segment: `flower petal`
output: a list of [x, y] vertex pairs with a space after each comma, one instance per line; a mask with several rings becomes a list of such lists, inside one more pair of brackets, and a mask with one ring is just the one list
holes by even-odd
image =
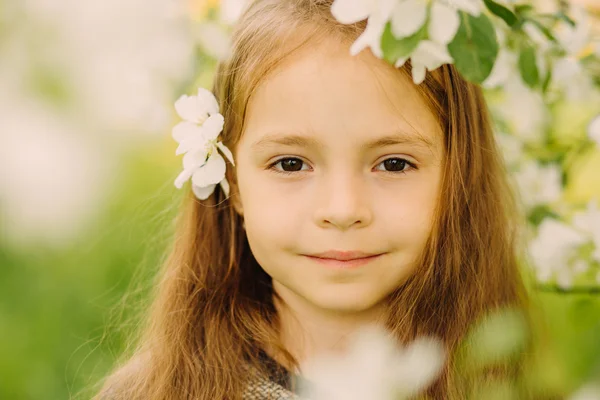
[[457, 11], [451, 7], [441, 2], [434, 2], [431, 9], [431, 18], [428, 26], [428, 30], [430, 39], [438, 43], [447, 44], [453, 39], [456, 34], [460, 24], [460, 20]]
[[201, 135], [197, 136], [193, 137], [186, 140], [182, 141], [176, 150], [176, 155], [182, 154], [191, 151], [195, 151], [206, 148], [207, 140]]
[[226, 197], [230, 196], [229, 195], [230, 190], [230, 186], [227, 180], [228, 179], [223, 179], [220, 183], [220, 185]]
[[453, 60], [448, 51], [446, 45], [427, 40], [422, 40], [419, 44], [412, 56], [413, 61], [416, 59], [425, 66], [430, 71], [437, 68], [443, 64], [452, 62]]
[[426, 20], [427, 12], [427, 8], [425, 3], [419, 0], [407, 0], [399, 2], [398, 3], [393, 10], [391, 22], [392, 31], [395, 37], [400, 38], [412, 35], [420, 29]]
[[402, 67], [406, 62], [408, 59], [408, 57], [401, 57], [403, 58], [399, 58], [395, 63], [395, 67], [398, 68]]
[[385, 26], [386, 22], [379, 19], [370, 17], [364, 32], [355, 40], [350, 49], [350, 53], [353, 57], [369, 46], [370, 47], [374, 55], [379, 58], [383, 58], [383, 52], [381, 46], [381, 39]]
[[192, 185], [192, 190], [196, 197], [201, 200], [206, 200], [213, 192], [216, 186], [216, 184], [212, 184], [203, 187], [195, 186], [197, 185]]
[[422, 63], [415, 61], [413, 62], [412, 63], [412, 72], [413, 82], [418, 85], [424, 81], [426, 74], [426, 67]]
[[192, 96], [182, 95], [175, 103], [175, 107], [176, 111], [181, 118], [187, 121], [197, 123], [201, 121], [205, 118], [205, 114], [203, 114], [201, 109], [198, 106], [198, 100], [196, 96]]
[[224, 116], [218, 113], [210, 116], [201, 126], [203, 135], [206, 140], [213, 140], [217, 138], [220, 133], [223, 129], [224, 123]]
[[373, 10], [374, 0], [335, 0], [331, 7], [331, 12], [336, 20], [343, 24], [351, 24], [365, 19], [369, 17]]
[[183, 141], [188, 140], [196, 136], [201, 136], [201, 130], [199, 126], [195, 124], [188, 121], [184, 121], [177, 124], [172, 130], [172, 135], [175, 140], [179, 143]]
[[192, 176], [192, 181], [194, 185], [201, 187], [205, 187], [208, 185], [219, 183], [225, 177], [226, 165], [222, 156], [214, 150], [205, 164], [196, 170]]
[[501, 49], [499, 52], [490, 74], [482, 84], [486, 88], [493, 88], [505, 84], [514, 68], [513, 55], [507, 50]]
[[370, 47], [374, 55], [379, 58], [383, 58], [383, 51], [381, 47], [381, 39], [385, 26], [390, 18], [397, 0], [379, 0], [374, 11], [369, 17], [366, 28], [363, 32], [352, 45], [350, 49], [350, 54], [355, 56], [367, 47]]
[[183, 158], [183, 163], [184, 169], [195, 169], [203, 165], [206, 161], [207, 151], [205, 148], [202, 148], [186, 153]]
[[451, 0], [451, 4], [459, 9], [468, 13], [474, 16], [479, 16], [481, 12], [482, 8], [481, 4], [481, 0]]
[[396, 380], [403, 383], [402, 393], [411, 397], [427, 388], [434, 379], [438, 377], [444, 365], [446, 354], [444, 347], [440, 341], [431, 337], [420, 337], [408, 345], [401, 353], [396, 364], [394, 373]]
[[588, 127], [588, 135], [591, 140], [595, 141], [598, 147], [600, 148], [600, 115], [598, 115], [591, 121]]
[[218, 142], [216, 145], [227, 158], [231, 163], [231, 164], [235, 166], [233, 155], [231, 151], [221, 142]]
[[175, 180], [174, 184], [178, 189], [182, 189], [181, 188], [186, 181], [191, 177], [193, 173], [193, 169], [184, 169], [178, 176]]
[[200, 107], [203, 112], [210, 115], [214, 114], [219, 113], [219, 106], [215, 96], [212, 92], [204, 88], [200, 87], [198, 90], [198, 102]]

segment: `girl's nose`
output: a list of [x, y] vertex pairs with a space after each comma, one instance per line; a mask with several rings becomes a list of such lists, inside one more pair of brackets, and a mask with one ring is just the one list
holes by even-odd
[[345, 171], [345, 172], [334, 174], [328, 179], [323, 179], [317, 194], [318, 198], [316, 202], [315, 217], [315, 222], [320, 226], [325, 228], [332, 227], [342, 230], [364, 227], [370, 224], [372, 219], [372, 215], [370, 205], [368, 200], [370, 195], [366, 189], [364, 180], [358, 175]]

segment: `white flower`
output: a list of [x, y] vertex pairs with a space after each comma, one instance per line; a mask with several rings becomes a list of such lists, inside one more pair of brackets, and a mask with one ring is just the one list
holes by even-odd
[[184, 153], [183, 162], [184, 169], [175, 180], [175, 186], [180, 189], [187, 180], [192, 179], [192, 190], [199, 199], [204, 200], [212, 193], [217, 184], [220, 184], [227, 197], [229, 193], [229, 185], [225, 177], [226, 164], [218, 149], [226, 156], [231, 163], [235, 165], [232, 153], [223, 143], [218, 141], [218, 137], [224, 126], [224, 118], [219, 112], [219, 107], [215, 97], [211, 92], [203, 88], [199, 88], [197, 96], [191, 96], [183, 95], [176, 101], [175, 106], [176, 112], [185, 120], [173, 128], [172, 134], [174, 139], [180, 144], [176, 151], [177, 155]]
[[497, 58], [490, 74], [481, 85], [487, 88], [494, 88], [505, 84], [511, 75], [515, 75], [517, 70], [516, 65], [516, 56], [504, 48], [500, 48]]
[[[431, 2], [430, 15], [428, 26], [429, 39], [435, 42], [443, 44], [448, 44], [455, 36], [460, 24], [460, 20], [458, 10], [464, 11], [477, 17], [481, 12], [481, 2], [478, 0], [462, 0], [447, 2], [437, 1], [435, 0]], [[425, 0], [407, 0], [398, 2], [393, 11], [391, 18], [392, 31], [395, 37], [400, 38], [412, 35], [420, 29], [426, 21], [428, 6], [430, 2]]]
[[523, 158], [523, 143], [519, 139], [512, 135], [503, 132], [495, 133], [495, 138], [500, 147], [504, 158], [507, 165], [511, 166], [515, 166], [519, 165]]
[[481, 2], [477, 0], [455, 0], [449, 3], [433, 0], [406, 0], [402, 1], [392, 0], [335, 0], [331, 9], [332, 15], [340, 22], [344, 24], [351, 24], [368, 18], [366, 29], [351, 47], [351, 54], [355, 55], [367, 47], [370, 47], [376, 57], [383, 58], [383, 53], [381, 46], [381, 39], [386, 23], [390, 21], [394, 36], [398, 38], [409, 36], [417, 32], [427, 20], [427, 11], [431, 2], [431, 13], [428, 28], [429, 37], [432, 41], [445, 45], [450, 42], [457, 32], [460, 22], [457, 10], [461, 10], [476, 16], [481, 13]]
[[231, 40], [230, 33], [224, 25], [211, 21], [206, 21], [197, 26], [195, 29], [194, 35], [203, 50], [209, 55], [217, 60], [225, 60], [231, 55]]
[[581, 231], [588, 235], [594, 243], [596, 249], [591, 257], [600, 263], [600, 210], [596, 200], [589, 201], [585, 212], [576, 213], [573, 218], [573, 225]]
[[548, 165], [544, 166], [534, 161], [530, 161], [523, 164], [522, 168], [516, 173], [515, 178], [523, 204], [528, 209], [540, 204], [547, 204], [555, 202], [560, 199], [562, 193], [561, 170], [559, 166], [555, 165]]
[[202, 124], [209, 116], [220, 112], [217, 100], [211, 92], [203, 88], [198, 88], [198, 96], [191, 96], [183, 95], [175, 102], [175, 108], [180, 117], [186, 121], [198, 124]]
[[573, 286], [574, 275], [573, 271], [565, 266], [559, 270], [556, 276], [556, 282], [557, 286], [564, 290], [570, 290]]
[[301, 367], [302, 371], [310, 385], [301, 389], [305, 392], [300, 395], [313, 400], [328, 400], [333, 399], [356, 400], [370, 399], [385, 400], [398, 399], [399, 392], [402, 396], [412, 396], [427, 388], [439, 374], [443, 366], [445, 356], [443, 347], [439, 341], [428, 338], [420, 338], [406, 348], [400, 348], [384, 331], [374, 327], [360, 331], [345, 356], [323, 356], [310, 360]]
[[594, 118], [590, 123], [588, 126], [588, 135], [590, 139], [596, 142], [599, 147], [600, 147], [600, 114]]
[[584, 7], [572, 5], [570, 8], [570, 14], [576, 24], [572, 26], [562, 20], [556, 32], [556, 36], [560, 44], [564, 47], [568, 54], [572, 55], [576, 55], [586, 48], [590, 44], [591, 38], [593, 32], [592, 27], [592, 20], [589, 14]]
[[576, 57], [571, 55], [568, 55], [557, 60], [552, 67], [552, 82], [565, 92], [567, 100], [576, 101], [589, 101], [589, 98], [592, 97], [595, 89], [591, 78], [586, 72]]
[[541, 94], [524, 85], [519, 76], [508, 79], [503, 87], [504, 91], [503, 99], [494, 107], [500, 115], [508, 124], [512, 131], [526, 142], [537, 142], [543, 139], [546, 125], [549, 119], [549, 114], [547, 106]]
[[374, 55], [379, 58], [383, 58], [383, 52], [381, 46], [381, 38], [386, 24], [396, 3], [396, 0], [335, 0], [331, 8], [332, 15], [342, 24], [351, 24], [368, 18], [367, 27], [351, 46], [350, 51], [350, 55], [356, 55], [364, 49], [370, 47]]
[[[428, 40], [422, 40], [419, 44], [411, 56], [412, 74], [413, 80], [415, 84], [419, 84], [423, 82], [426, 75], [426, 71], [430, 71], [438, 68], [443, 64], [452, 62], [453, 60], [447, 50], [446, 45]], [[400, 67], [406, 62], [407, 58], [400, 58], [395, 64], [396, 67]]]
[[[576, 252], [579, 247], [587, 242], [586, 236], [577, 230], [563, 222], [549, 218], [545, 218], [539, 226], [537, 237], [529, 244], [529, 252], [533, 260], [538, 279], [543, 282], [549, 280], [553, 274], [558, 273], [564, 269], [568, 268], [570, 259], [576, 256]], [[560, 284], [568, 285], [569, 281], [569, 274], [559, 274]]]
[[574, 261], [572, 268], [574, 273], [579, 274], [583, 274], [588, 271], [590, 264], [585, 260], [581, 259]]
[[[589, 383], [582, 387], [570, 396], [568, 400], [600, 400], [600, 385], [596, 383]], [[599, 282], [600, 284], [600, 279]]]
[[249, 4], [249, 0], [223, 0], [220, 9], [220, 17], [222, 21], [229, 25], [233, 25], [241, 16]]

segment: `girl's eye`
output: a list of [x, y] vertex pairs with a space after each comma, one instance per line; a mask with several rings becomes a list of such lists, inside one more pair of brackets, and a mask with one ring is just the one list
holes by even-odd
[[[302, 167], [304, 163], [301, 159], [297, 158], [287, 157], [289, 158], [284, 158], [277, 161], [270, 165], [269, 169], [274, 169], [278, 172], [286, 173], [290, 173], [297, 172], [303, 170]], [[276, 168], [277, 165], [280, 165], [280, 167]]]
[[[394, 172], [407, 173], [407, 168], [410, 169], [414, 168], [413, 164], [404, 159], [395, 157], [396, 158], [389, 158], [380, 163], [378, 166], [383, 166], [385, 172], [389, 172], [396, 173]], [[377, 168], [378, 170], [382, 169]]]

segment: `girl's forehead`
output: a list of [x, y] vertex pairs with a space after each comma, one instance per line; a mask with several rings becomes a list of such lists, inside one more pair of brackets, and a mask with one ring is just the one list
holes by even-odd
[[359, 137], [368, 140], [392, 132], [412, 134], [431, 143], [437, 142], [442, 135], [437, 117], [432, 113], [410, 79], [383, 60], [377, 58], [367, 50], [354, 57], [349, 54], [349, 44], [330, 40], [314, 45], [305, 47], [290, 56], [261, 81], [248, 102], [242, 141], [255, 142], [274, 132], [317, 132], [326, 139], [328, 132], [337, 138], [343, 135], [349, 139]]

